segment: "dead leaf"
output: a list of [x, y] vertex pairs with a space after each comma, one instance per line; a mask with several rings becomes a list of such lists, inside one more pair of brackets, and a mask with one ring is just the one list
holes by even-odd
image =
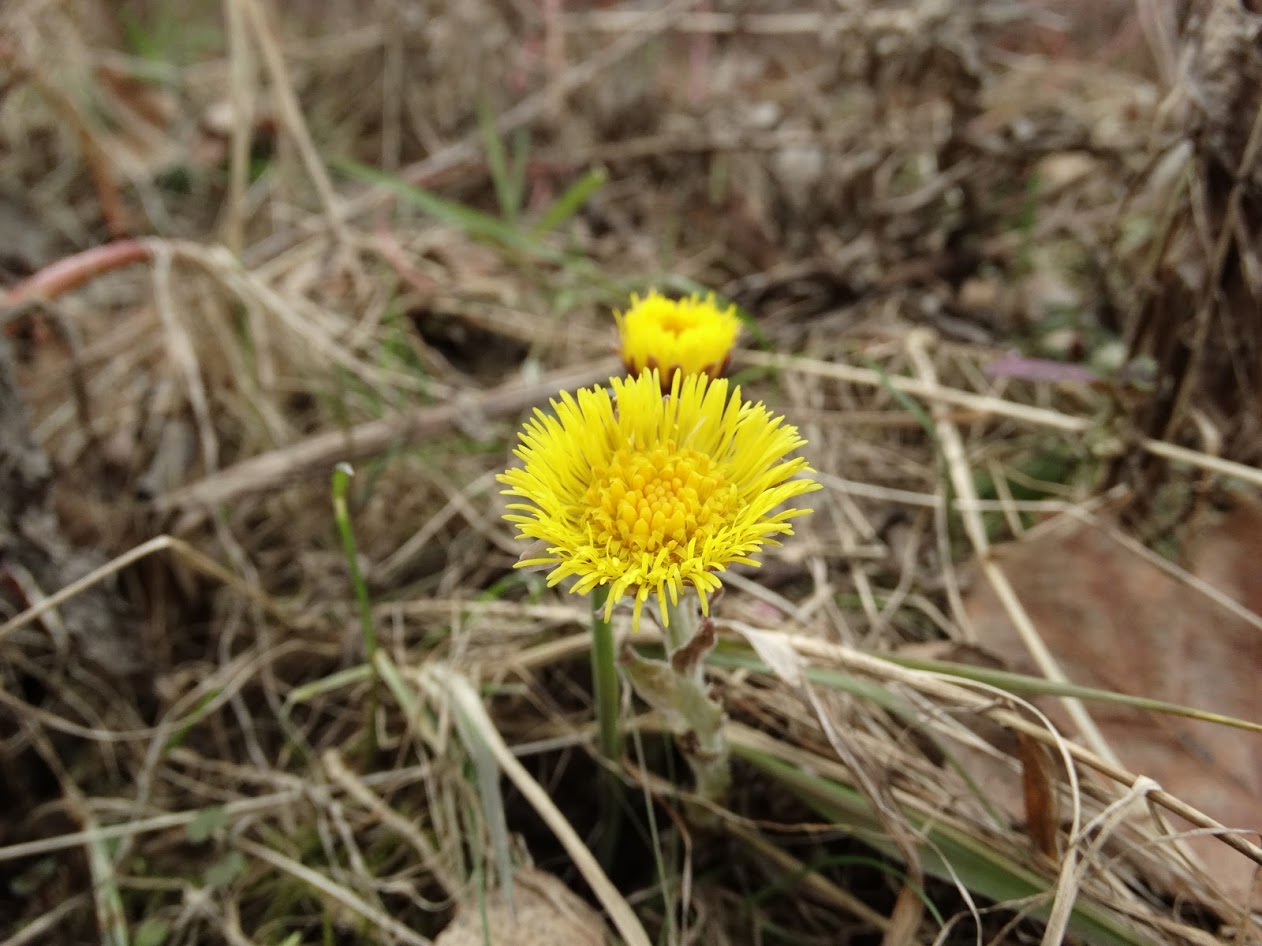
[[772, 632], [757, 629], [742, 622], [724, 621], [720, 626], [740, 634], [777, 676], [795, 688], [802, 686], [804, 682], [803, 671], [806, 663], [803, 658], [783, 636]]
[[[1160, 699], [1249, 720], [1262, 720], [1262, 694], [1256, 683], [1262, 671], [1262, 631], [1115, 541], [1103, 530], [1083, 525], [996, 548], [994, 554], [1053, 655], [1074, 683]], [[1162, 787], [1228, 826], [1255, 831], [1262, 827], [1262, 737], [1226, 727], [1117, 705], [1093, 703], [1087, 707], [1109, 743], [1131, 771], [1154, 778]], [[1187, 547], [1192, 572], [1256, 613], [1262, 608], [1262, 579], [1256, 565], [1262, 555], [1262, 506], [1242, 503], [1216, 521], [1204, 525]], [[1006, 613], [987, 583], [977, 582], [966, 605], [982, 644], [1014, 671], [1037, 674]], [[1242, 897], [1254, 883], [1254, 864], [1213, 838], [1195, 838], [1190, 844], [1223, 891]], [[1057, 700], [1041, 700], [1039, 705], [1067, 735], [1074, 732]], [[1003, 799], [1013, 814], [1021, 809], [1021, 797]]]
[[1044, 745], [1025, 733], [1018, 732], [1016, 742], [1018, 755], [1022, 766], [1022, 781], [1027, 831], [1036, 850], [1054, 860], [1058, 854], [1056, 837], [1059, 826], [1057, 798], [1054, 788], [1054, 770], [1049, 751]]
[[601, 916], [553, 875], [534, 869], [523, 869], [514, 876], [512, 908], [500, 894], [488, 894], [485, 912], [486, 929], [484, 934], [482, 907], [473, 893], [459, 906], [455, 919], [434, 941], [435, 946], [481, 946], [488, 942], [501, 946], [604, 946], [607, 942], [605, 927]]

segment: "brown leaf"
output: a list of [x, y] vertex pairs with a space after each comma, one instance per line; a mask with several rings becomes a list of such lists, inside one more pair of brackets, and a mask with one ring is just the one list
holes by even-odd
[[[1098, 528], [1078, 526], [997, 548], [994, 553], [1052, 654], [1074, 683], [1160, 699], [1254, 721], [1262, 720], [1262, 696], [1256, 683], [1262, 671], [1262, 631], [1127, 548]], [[1205, 722], [1109, 704], [1091, 703], [1087, 709], [1125, 765], [1228, 826], [1255, 831], [1262, 827], [1262, 736]], [[1191, 572], [1255, 612], [1262, 610], [1262, 580], [1256, 564], [1262, 555], [1262, 506], [1241, 504], [1214, 522], [1205, 524], [1187, 545]], [[1038, 673], [990, 586], [978, 581], [966, 604], [981, 644], [1018, 672]], [[1253, 864], [1212, 837], [1189, 842], [1213, 878], [1224, 890], [1241, 896], [1253, 885]], [[1067, 735], [1074, 733], [1058, 700], [1042, 700], [1039, 705]], [[1014, 814], [1021, 800], [1012, 797], [1003, 800]]]
[[1050, 858], [1056, 858], [1058, 853], [1056, 838], [1059, 824], [1054, 776], [1051, 760], [1047, 748], [1032, 737], [1022, 732], [1018, 732], [1016, 742], [1018, 755], [1022, 765], [1022, 780], [1027, 830], [1036, 850]]
[[476, 895], [471, 893], [468, 900], [459, 906], [455, 919], [434, 941], [435, 946], [480, 946], [487, 942], [502, 946], [603, 946], [608, 942], [602, 918], [595, 911], [554, 876], [534, 868], [517, 871], [513, 887], [513, 907], [509, 906], [499, 894], [489, 894], [485, 910], [486, 930], [483, 929], [483, 911]]

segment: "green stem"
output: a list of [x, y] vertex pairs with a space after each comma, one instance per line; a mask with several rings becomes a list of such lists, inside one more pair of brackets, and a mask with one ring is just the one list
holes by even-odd
[[339, 463], [334, 470], [332, 480], [334, 513], [344, 555], [347, 561], [359, 613], [362, 641], [366, 662], [373, 676], [368, 699], [365, 752], [368, 760], [372, 760], [377, 751], [376, 728], [379, 682], [375, 660], [378, 644], [370, 597], [358, 561], [357, 545], [348, 503], [349, 482], [354, 471], [348, 463]]
[[[602, 754], [616, 766], [621, 764], [623, 745], [619, 724], [620, 702], [619, 679], [614, 637], [611, 624], [603, 618], [609, 590], [607, 586], [598, 586], [591, 594], [591, 604], [593, 608], [591, 657], [594, 701], [597, 715], [599, 748]], [[601, 769], [601, 823], [603, 827], [594, 849], [601, 864], [608, 870], [615, 864], [622, 832], [622, 811], [623, 787], [616, 772], [606, 767]]]
[[357, 603], [365, 658], [368, 665], [374, 668], [377, 639], [369, 594], [359, 565], [356, 540], [350, 514], [347, 496], [350, 477], [354, 474], [349, 464], [341, 463], [335, 468], [333, 476], [333, 497], [335, 517], [344, 555], [347, 562]]
[[599, 730], [599, 744], [601, 751], [608, 759], [618, 763], [622, 755], [622, 739], [619, 726], [620, 696], [614, 637], [611, 624], [603, 618], [608, 592], [607, 586], [599, 586], [590, 594], [594, 614], [592, 627], [593, 635], [591, 655], [594, 699]]

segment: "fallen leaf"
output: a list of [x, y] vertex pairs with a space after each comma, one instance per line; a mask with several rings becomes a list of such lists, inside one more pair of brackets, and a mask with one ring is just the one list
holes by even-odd
[[435, 946], [482, 946], [487, 942], [500, 946], [605, 946], [607, 939], [602, 917], [553, 875], [534, 869], [525, 869], [517, 872], [514, 878], [511, 907], [498, 893], [488, 894], [485, 909], [486, 928], [484, 932], [482, 907], [474, 893], [458, 906], [455, 920], [434, 940]]
[[[1077, 525], [996, 548], [993, 552], [1051, 653], [1073, 683], [1164, 700], [1252, 721], [1262, 720], [1262, 693], [1256, 683], [1262, 671], [1262, 631], [1115, 540], [1104, 529]], [[1219, 725], [1111, 704], [1091, 703], [1087, 709], [1124, 765], [1229, 827], [1258, 831], [1262, 826], [1262, 737]], [[1256, 565], [1262, 555], [1262, 506], [1240, 504], [1198, 530], [1186, 549], [1191, 572], [1257, 614], [1262, 608], [1262, 579]], [[983, 646], [1012, 670], [1032, 674], [1038, 672], [990, 585], [978, 580], [969, 595], [966, 607]], [[1241, 898], [1253, 887], [1255, 865], [1211, 836], [1188, 842], [1222, 891]], [[1067, 735], [1074, 731], [1057, 699], [1035, 701]], [[1021, 811], [1021, 794], [1002, 799], [1012, 813]]]
[[1022, 780], [1027, 831], [1036, 849], [1049, 858], [1055, 859], [1058, 853], [1057, 840], [1057, 831], [1059, 824], [1057, 796], [1054, 790], [1055, 771], [1047, 749], [1044, 745], [1025, 733], [1017, 733], [1017, 749], [1022, 767]]

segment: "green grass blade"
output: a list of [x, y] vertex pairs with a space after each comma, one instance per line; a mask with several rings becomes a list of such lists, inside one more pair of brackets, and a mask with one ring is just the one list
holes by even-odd
[[471, 719], [458, 702], [453, 705], [456, 728], [474, 771], [484, 824], [491, 845], [499, 887], [511, 905], [513, 894], [513, 874], [509, 835], [504, 799], [500, 784], [500, 771], [498, 763], [482, 732], [481, 726], [490, 722], [481, 718]]
[[1256, 733], [1262, 733], [1262, 724], [1166, 701], [1069, 683], [1061, 683], [1023, 674], [955, 663], [886, 655], [881, 658], [900, 666], [988, 684], [1014, 694], [1042, 696], [1071, 697], [1080, 700], [1115, 704], [1208, 722]]
[[[879, 683], [843, 672], [806, 666], [805, 673], [808, 679], [840, 692], [844, 692], [868, 701], [904, 719], [913, 719], [917, 714], [911, 705], [893, 694]], [[774, 676], [774, 671], [751, 650], [746, 649], [743, 645], [734, 644], [724, 641], [705, 661], [709, 665], [731, 669], [743, 669]]]
[[356, 666], [341, 670], [315, 681], [295, 688], [288, 693], [282, 708], [288, 710], [296, 705], [308, 702], [326, 694], [373, 679], [373, 668], [364, 663]]
[[437, 220], [475, 237], [549, 262], [574, 264], [565, 254], [547, 245], [516, 226], [454, 201], [449, 201], [421, 188], [409, 184], [394, 176], [370, 167], [352, 162], [343, 161], [335, 163], [338, 170], [351, 176], [388, 189]]
[[369, 594], [359, 565], [356, 540], [350, 516], [348, 499], [349, 485], [354, 470], [346, 463], [339, 463], [334, 469], [332, 483], [335, 519], [345, 557], [347, 562], [359, 612], [363, 645], [367, 662], [371, 665], [377, 649], [377, 638]]
[[[876, 655], [881, 659], [898, 666], [986, 684], [1016, 695], [1071, 697], [1087, 702], [1108, 703], [1197, 720], [1262, 734], [1262, 723], [1246, 720], [1167, 701], [1070, 683], [1062, 683], [1024, 674], [949, 662], [890, 655]], [[840, 671], [808, 666], [805, 672], [811, 681], [867, 700], [904, 718], [915, 716], [908, 704], [893, 695], [878, 683]], [[743, 645], [724, 642], [706, 661], [714, 666], [744, 669], [767, 674], [774, 673], [769, 666]]]
[[411, 722], [419, 718], [419, 707], [412, 693], [407, 686], [397, 666], [385, 651], [378, 651], [375, 660], [375, 672], [395, 699], [404, 713], [406, 719]]
[[[1029, 915], [1043, 919], [1049, 910], [1056, 879], [1028, 866], [1030, 860], [1018, 861], [1017, 855], [988, 846], [987, 842], [913, 812], [903, 811], [913, 830], [926, 840], [919, 851], [924, 870], [943, 880], [960, 882], [967, 889], [996, 902], [1011, 902], [1046, 894], [1048, 906], [1035, 909]], [[824, 817], [837, 824], [847, 826], [862, 834], [864, 841], [896, 858], [897, 849], [885, 836], [870, 803], [854, 788], [804, 771], [734, 737], [732, 751], [764, 771]], [[1124, 919], [1081, 893], [1072, 912], [1070, 928], [1093, 946], [1143, 946], [1149, 941]]]
[[515, 226], [519, 220], [522, 203], [525, 163], [523, 146], [524, 139], [520, 135], [515, 139], [516, 151], [515, 158], [522, 158], [510, 166], [502, 141], [495, 127], [495, 117], [487, 103], [483, 102], [478, 109], [478, 121], [489, 169], [501, 214], [506, 221]]
[[590, 170], [552, 203], [531, 228], [533, 234], [541, 236], [555, 230], [574, 215], [592, 195], [608, 181], [608, 174], [604, 169], [598, 167]]

